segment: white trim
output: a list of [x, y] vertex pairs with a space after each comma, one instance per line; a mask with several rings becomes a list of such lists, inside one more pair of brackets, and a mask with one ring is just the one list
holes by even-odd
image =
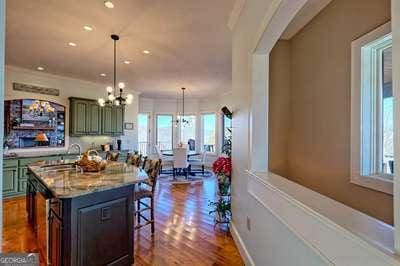
[[[362, 135], [361, 128], [366, 129], [365, 125], [361, 127], [361, 107], [361, 82], [362, 84], [361, 75], [362, 47], [372, 42], [380, 37], [384, 36], [391, 32], [391, 23], [389, 22], [384, 24], [372, 31], [355, 40], [351, 44], [351, 155], [351, 167], [350, 182], [354, 184], [369, 188], [389, 194], [393, 194], [393, 182], [389, 179], [373, 175], [368, 172], [372, 171], [375, 172], [376, 165], [371, 165], [364, 162], [365, 160], [369, 161], [371, 157], [376, 158], [376, 151], [371, 151], [367, 159], [362, 159], [361, 148]], [[370, 136], [369, 139], [364, 139], [363, 141], [369, 142], [372, 137], [375, 141], [375, 136]], [[375, 131], [375, 126], [373, 125], [373, 131]]]
[[230, 224], [230, 231], [233, 239], [235, 243], [239, 250], [239, 252], [241, 256], [244, 261], [245, 265], [250, 266], [255, 266], [255, 264], [252, 258], [239, 234], [233, 221], [231, 221]]
[[244, 7], [246, 2], [246, 0], [236, 0], [230, 15], [228, 21], [227, 25], [231, 31], [233, 31]]
[[394, 228], [349, 207], [277, 175], [270, 173], [257, 173], [245, 171], [249, 178], [248, 193], [271, 213], [312, 249], [327, 263], [331, 265], [350, 265], [354, 266], [379, 265], [400, 265], [400, 259], [394, 254], [393, 245]]
[[[394, 160], [398, 162], [400, 161], [400, 143], [399, 139], [400, 127], [400, 104], [398, 104], [400, 100], [400, 64], [394, 63], [392, 69], [393, 77], [392, 81], [394, 101], [394, 106], [395, 110], [394, 115]], [[399, 177], [400, 169], [400, 164], [395, 162], [394, 166], [394, 170], [395, 174], [394, 179], [394, 192], [393, 205], [394, 213], [395, 239], [395, 249], [398, 255], [400, 252], [400, 175]], [[400, 1], [391, 1], [391, 8], [392, 30], [392, 62], [400, 62]]]

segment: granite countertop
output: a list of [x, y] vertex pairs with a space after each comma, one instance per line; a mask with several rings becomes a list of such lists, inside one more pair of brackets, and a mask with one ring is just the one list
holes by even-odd
[[55, 198], [72, 198], [100, 191], [103, 191], [125, 186], [143, 182], [147, 180], [148, 177], [145, 171], [139, 168], [132, 166], [128, 166], [124, 163], [112, 162], [108, 163], [106, 169], [102, 171], [93, 173], [89, 172], [82, 172], [76, 169], [73, 160], [63, 160], [61, 161], [42, 161], [29, 165], [29, 169], [53, 195]]
[[[61, 156], [74, 155], [78, 156], [80, 154], [76, 153], [68, 153], [65, 151], [59, 151], [51, 152], [47, 151], [43, 153], [42, 153], [39, 151], [38, 151], [34, 154], [20, 154], [12, 152], [6, 153], [2, 156], [4, 160], [11, 159], [9, 160], [14, 159], [35, 158], [43, 157], [56, 156]], [[128, 150], [122, 150], [119, 152], [123, 153], [127, 153], [130, 151]], [[101, 150], [96, 150], [100, 153], [105, 153], [105, 152]]]

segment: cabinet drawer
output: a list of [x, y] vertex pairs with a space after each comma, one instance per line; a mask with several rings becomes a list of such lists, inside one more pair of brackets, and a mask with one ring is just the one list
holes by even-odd
[[3, 160], [3, 166], [4, 168], [9, 167], [17, 167], [18, 165], [18, 160], [14, 159], [10, 159], [8, 160]]

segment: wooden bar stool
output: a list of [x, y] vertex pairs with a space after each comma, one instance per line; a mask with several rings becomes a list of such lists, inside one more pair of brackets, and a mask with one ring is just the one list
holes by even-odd
[[[154, 221], [154, 194], [156, 186], [157, 178], [159, 174], [161, 166], [161, 159], [145, 160], [144, 170], [148, 173], [149, 180], [138, 185], [135, 190], [135, 200], [137, 203], [137, 208], [135, 214], [137, 217], [137, 224], [134, 229], [138, 229], [151, 223], [151, 231], [153, 235], [155, 230]], [[150, 220], [141, 213], [150, 210]], [[150, 199], [150, 204], [141, 201], [147, 198]], [[141, 223], [141, 219], [145, 219], [145, 223]]]

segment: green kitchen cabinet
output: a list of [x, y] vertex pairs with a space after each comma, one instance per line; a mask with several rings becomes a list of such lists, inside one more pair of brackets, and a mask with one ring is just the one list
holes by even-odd
[[101, 133], [101, 107], [95, 102], [89, 102], [87, 103], [88, 113], [86, 119], [87, 119], [86, 124], [86, 129], [87, 133], [97, 135]]
[[102, 116], [103, 120], [102, 125], [102, 131], [103, 135], [112, 135], [114, 131], [113, 122], [113, 109], [115, 108], [108, 106], [104, 106], [106, 107], [102, 107]]
[[103, 131], [102, 130], [103, 135], [111, 135], [116, 136], [123, 135], [124, 113], [124, 108], [120, 106], [106, 106], [102, 108], [102, 113], [103, 123], [102, 127]]
[[89, 114], [88, 101], [80, 99], [74, 99], [76, 98], [72, 99], [69, 100], [71, 100], [70, 105], [70, 135], [75, 136], [83, 135], [87, 135], [88, 134], [87, 130], [88, 112]]
[[103, 135], [116, 136], [123, 135], [124, 113], [124, 107], [120, 106], [110, 106], [100, 107], [96, 101], [94, 100], [70, 97], [70, 135], [73, 136], [96, 135]]
[[124, 108], [122, 107], [114, 107], [114, 112], [113, 110], [115, 124], [114, 131], [113, 135], [123, 135], [124, 125]]
[[99, 106], [96, 101], [78, 98], [70, 98], [70, 135], [73, 136], [96, 135], [101, 135], [101, 110]]
[[18, 194], [18, 181], [19, 183], [18, 176], [18, 160], [5, 160], [3, 163], [3, 196], [4, 198], [14, 196]]

